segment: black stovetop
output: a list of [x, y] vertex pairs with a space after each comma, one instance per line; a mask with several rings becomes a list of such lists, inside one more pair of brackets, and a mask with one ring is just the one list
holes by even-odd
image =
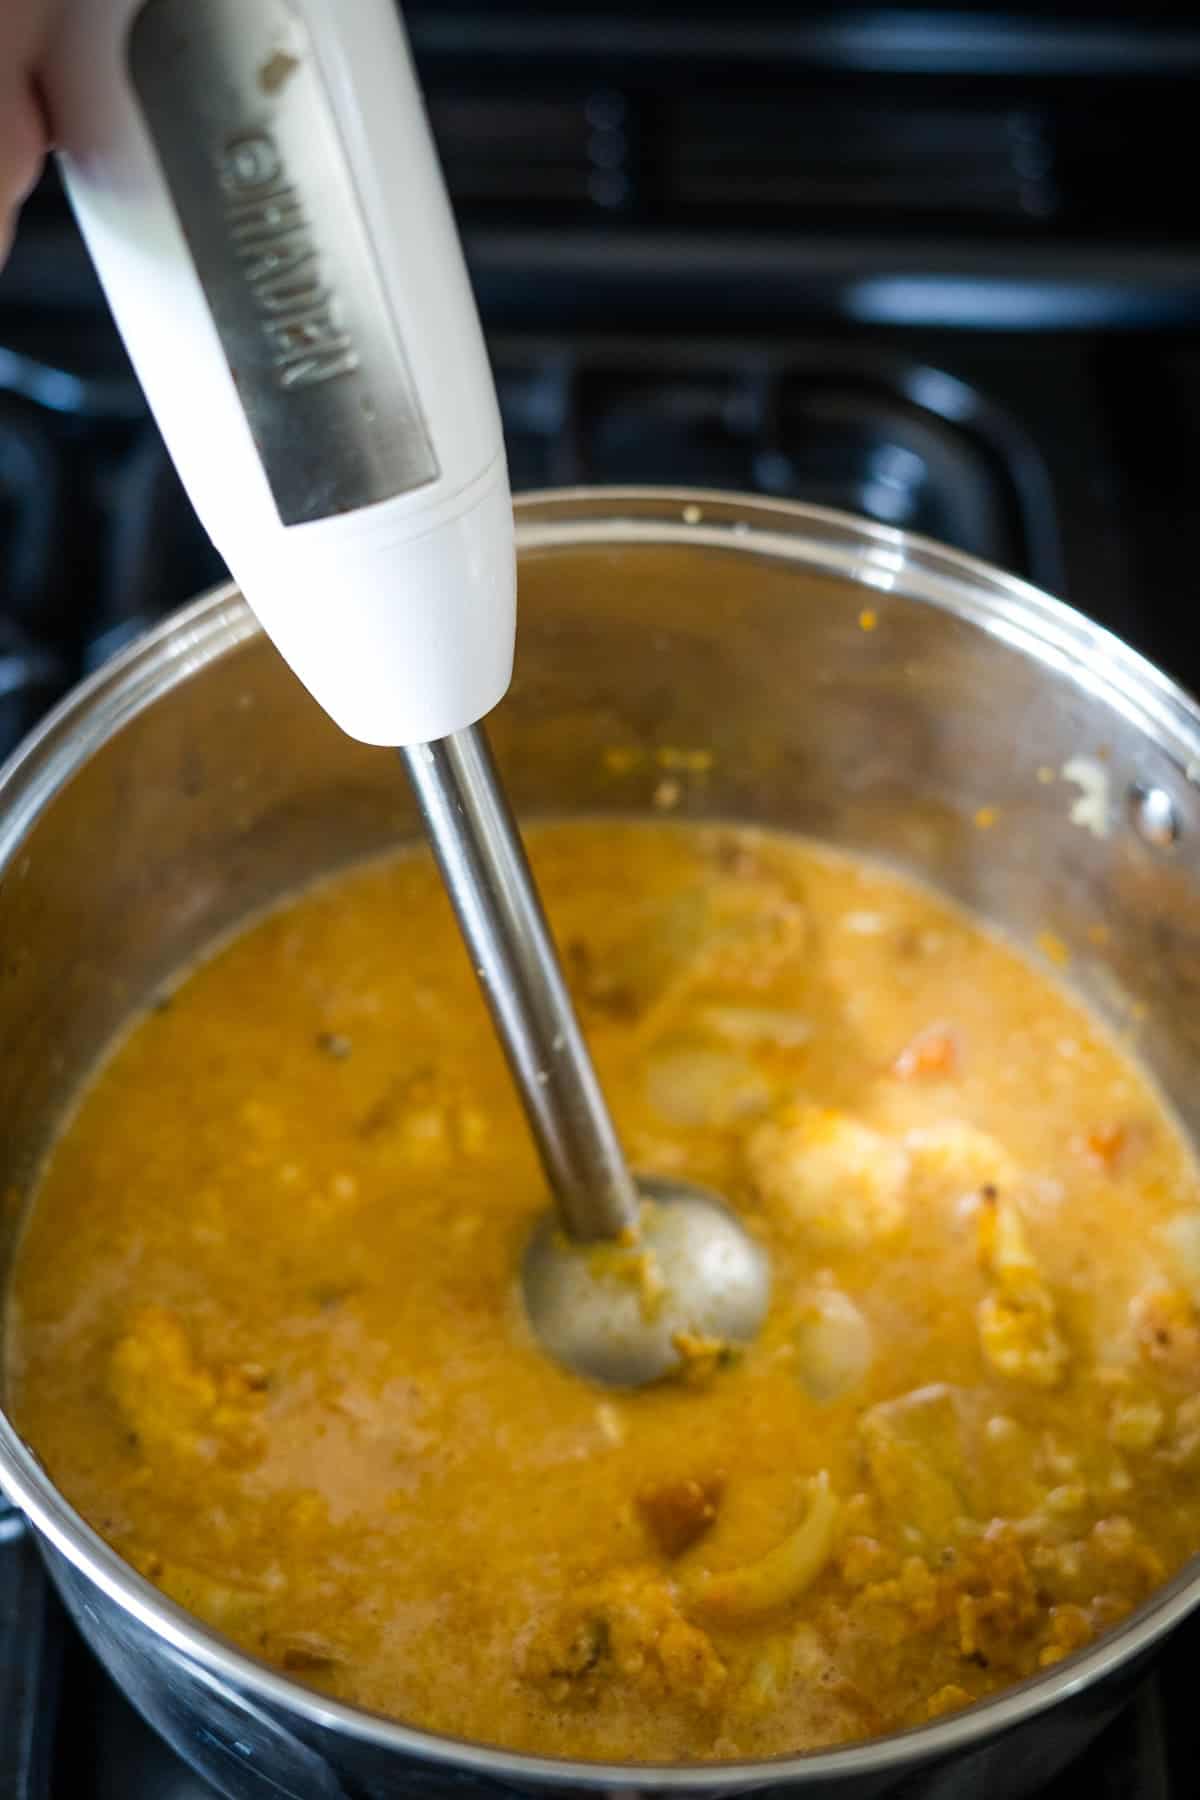
[[[820, 13], [806, 7], [617, 8], [413, 3], [414, 36], [491, 341], [516, 488], [594, 482], [719, 486], [817, 501], [932, 535], [1027, 577], [1100, 619], [1193, 688], [1200, 688], [1200, 645], [1193, 630], [1196, 469], [1200, 468], [1200, 228], [1172, 171], [1190, 156], [1200, 31], [1123, 25], [1116, 5], [1071, 25], [1078, 8], [1030, 4], [1023, 20], [986, 6], [987, 22], [945, 10]], [[52, 182], [39, 194], [0, 287], [0, 757], [87, 670], [223, 573], [175, 482]], [[67, 1625], [0, 1510], [0, 1800], [200, 1800], [208, 1791], [138, 1721]], [[1046, 1787], [1044, 1800], [1191, 1800], [1200, 1778], [1200, 1723], [1189, 1677], [1200, 1649], [1200, 1624], [1177, 1632], [1128, 1709], [1085, 1759]]]
[[[877, 328], [854, 331], [832, 321], [821, 332], [709, 334], [493, 332], [491, 344], [515, 490], [588, 482], [723, 487], [834, 505], [938, 538], [1019, 574], [1089, 612], [1191, 686], [1200, 687], [1200, 650], [1192, 632], [1194, 472], [1200, 465], [1200, 333], [955, 332]], [[6, 340], [0, 313], [0, 753], [71, 683], [175, 605], [222, 577], [222, 566], [194, 519], [116, 345], [29, 345], [19, 329]]]

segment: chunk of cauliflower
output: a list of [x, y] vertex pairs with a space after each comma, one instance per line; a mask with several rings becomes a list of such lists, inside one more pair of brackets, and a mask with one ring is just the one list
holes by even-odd
[[839, 1250], [862, 1249], [895, 1235], [907, 1217], [908, 1154], [901, 1146], [843, 1112], [802, 1103], [791, 1105], [753, 1131], [746, 1142], [749, 1173], [765, 1205], [819, 1246]]
[[706, 1709], [716, 1704], [726, 1684], [726, 1671], [706, 1632], [683, 1617], [669, 1583], [656, 1571], [628, 1568], [615, 1570], [580, 1589], [548, 1624], [543, 1625], [516, 1654], [521, 1677], [547, 1689], [552, 1699], [590, 1704], [605, 1687], [627, 1687], [644, 1702], [675, 1701]]
[[992, 1291], [980, 1302], [977, 1315], [980, 1346], [987, 1361], [1004, 1377], [1042, 1387], [1056, 1386], [1066, 1371], [1068, 1348], [1057, 1326], [1056, 1307], [1030, 1245], [1021, 1215], [1014, 1202], [989, 1187], [984, 1190], [977, 1226], [980, 1259], [992, 1282]]
[[1016, 1181], [1018, 1170], [1009, 1153], [995, 1137], [964, 1121], [946, 1120], [911, 1130], [904, 1140], [911, 1158], [915, 1177], [921, 1182], [947, 1191], [955, 1197], [991, 1185], [1001, 1190], [1009, 1189]]
[[196, 1355], [179, 1319], [165, 1307], [150, 1305], [139, 1309], [114, 1347], [108, 1371], [109, 1389], [139, 1446], [150, 1456], [171, 1458], [214, 1457], [231, 1463], [251, 1460], [262, 1446], [257, 1414], [265, 1379], [260, 1371], [243, 1367], [207, 1367]]
[[1130, 1321], [1139, 1355], [1164, 1378], [1175, 1384], [1193, 1388], [1200, 1382], [1200, 1312], [1188, 1294], [1178, 1288], [1162, 1287], [1136, 1294], [1130, 1304]]

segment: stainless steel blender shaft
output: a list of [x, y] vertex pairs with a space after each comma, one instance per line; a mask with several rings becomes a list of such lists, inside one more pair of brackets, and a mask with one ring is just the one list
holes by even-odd
[[482, 726], [475, 725], [442, 740], [401, 750], [437, 860], [525, 1109], [562, 1224], [576, 1240], [613, 1239], [636, 1225], [639, 1200], [573, 1008], [523, 847]]

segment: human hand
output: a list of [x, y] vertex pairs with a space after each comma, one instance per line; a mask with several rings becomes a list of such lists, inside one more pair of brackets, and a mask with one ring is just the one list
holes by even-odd
[[37, 181], [48, 144], [46, 125], [36, 87], [36, 73], [49, 28], [53, 0], [0, 0], [0, 262], [7, 253], [16, 219], [16, 210]]

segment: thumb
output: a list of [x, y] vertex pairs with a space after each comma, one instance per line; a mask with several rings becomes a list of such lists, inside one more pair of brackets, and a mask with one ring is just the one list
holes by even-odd
[[37, 54], [49, 24], [49, 0], [0, 0], [0, 259], [6, 253], [14, 225], [16, 211], [38, 179], [48, 144], [48, 132], [34, 80]]
[[14, 229], [17, 209], [36, 183], [41, 170], [47, 144], [45, 127], [38, 102], [31, 87], [18, 84], [11, 74], [0, 78], [0, 262], [7, 254]]

